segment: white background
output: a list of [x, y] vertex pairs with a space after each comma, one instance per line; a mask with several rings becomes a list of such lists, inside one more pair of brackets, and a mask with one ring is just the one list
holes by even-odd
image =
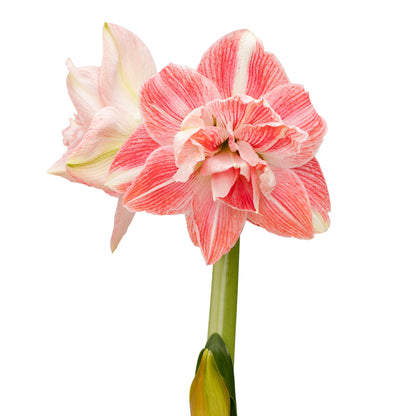
[[100, 65], [102, 50], [101, 32], [104, 21], [116, 23], [136, 33], [148, 45], [160, 70], [170, 62], [196, 67], [204, 51], [221, 36], [240, 27], [252, 29], [283, 64], [291, 80], [305, 85], [318, 112], [327, 120], [329, 131], [317, 156], [326, 176], [332, 200], [331, 229], [308, 242], [281, 238], [248, 224], [242, 233], [239, 299], [235, 369], [239, 416], [267, 415], [290, 416], [414, 416], [416, 412], [416, 328], [415, 204], [416, 33], [411, 1], [224, 1], [76, 1], [63, 2], [41, 1], [8, 2], [2, 9], [1, 38], [1, 225], [0, 336], [0, 415], [5, 416], [75, 416], [188, 415], [188, 392], [198, 354], [206, 341], [211, 271], [187, 235], [184, 218], [138, 214], [116, 253], [110, 254], [109, 243], [116, 200], [101, 192], [45, 173], [64, 151], [61, 134], [74, 110], [66, 92], [66, 58], [71, 56], [76, 66]]

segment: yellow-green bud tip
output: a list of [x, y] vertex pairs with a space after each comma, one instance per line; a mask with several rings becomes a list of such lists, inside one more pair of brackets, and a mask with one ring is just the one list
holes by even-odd
[[230, 416], [230, 396], [228, 390], [216, 364], [214, 356], [211, 351], [205, 348], [198, 369], [190, 389], [190, 402], [191, 416]]

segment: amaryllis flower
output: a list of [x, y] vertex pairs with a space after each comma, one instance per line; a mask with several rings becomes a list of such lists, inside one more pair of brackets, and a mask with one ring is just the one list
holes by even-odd
[[[68, 92], [77, 112], [67, 128], [63, 132], [64, 143], [67, 147], [66, 153], [49, 169], [49, 173], [61, 176], [71, 181], [81, 183], [101, 189], [113, 196], [121, 196], [105, 185], [110, 165], [121, 146], [142, 121], [139, 105], [139, 91], [143, 82], [151, 76], [157, 73], [153, 58], [144, 43], [134, 34], [119, 26], [106, 23], [103, 30], [103, 58], [101, 67], [91, 66], [76, 68], [70, 59], [66, 62], [69, 72], [67, 79]], [[119, 200], [115, 217], [113, 234], [111, 240], [111, 248], [114, 250], [130, 224], [134, 214], [123, 206]]]
[[[123, 203], [132, 211], [145, 211], [156, 214], [185, 214], [189, 233], [194, 244], [200, 247], [207, 264], [214, 263], [235, 244], [247, 220], [277, 235], [308, 239], [328, 228], [330, 203], [325, 181], [318, 163], [314, 157], [322, 141], [326, 128], [324, 120], [316, 113], [304, 88], [290, 82], [281, 65], [273, 55], [264, 51], [261, 41], [251, 31], [241, 30], [227, 35], [212, 46], [204, 55], [197, 71], [171, 64], [142, 85], [140, 101], [145, 124], [125, 143], [109, 169], [113, 189], [125, 193]], [[143, 154], [150, 155], [143, 161]]]

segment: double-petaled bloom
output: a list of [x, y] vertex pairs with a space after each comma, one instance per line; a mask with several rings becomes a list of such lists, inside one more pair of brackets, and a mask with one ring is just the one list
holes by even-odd
[[330, 204], [326, 184], [315, 155], [323, 139], [326, 129], [325, 121], [315, 112], [307, 93], [301, 85], [291, 83], [277, 59], [272, 54], [265, 52], [261, 42], [250, 31], [242, 30], [230, 34], [221, 39], [206, 52], [196, 70], [171, 64], [143, 84], [140, 95], [140, 103], [144, 121], [124, 144], [113, 161], [107, 183], [116, 192], [124, 193], [123, 203], [131, 211], [145, 211], [156, 214], [185, 214], [189, 233], [194, 244], [199, 246], [208, 265], [214, 263], [235, 244], [247, 220], [277, 235], [308, 239], [328, 228]]
[[[103, 58], [101, 67], [91, 66], [76, 68], [69, 59], [67, 65], [69, 72], [67, 79], [68, 92], [77, 112], [67, 128], [63, 131], [64, 143], [67, 147], [66, 153], [49, 169], [49, 173], [61, 176], [75, 182], [81, 183], [101, 189], [113, 196], [120, 197], [121, 194], [109, 188], [106, 184], [109, 167], [121, 146], [143, 120], [139, 108], [139, 90], [144, 81], [157, 73], [153, 58], [144, 43], [134, 34], [119, 26], [107, 23], [103, 30]], [[114, 250], [130, 224], [134, 214], [123, 206], [120, 198], [115, 217], [113, 234], [111, 240], [111, 248]]]

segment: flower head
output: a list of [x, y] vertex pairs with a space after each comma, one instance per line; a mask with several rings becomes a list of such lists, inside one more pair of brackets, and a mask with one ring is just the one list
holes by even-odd
[[[315, 111], [303, 87], [290, 82], [281, 65], [272, 54], [265, 52], [260, 40], [250, 31], [242, 30], [230, 34], [219, 40], [205, 53], [197, 70], [171, 64], [144, 83], [139, 97], [145, 124], [138, 134], [127, 141], [116, 157], [110, 169], [114, 189], [124, 193], [124, 205], [132, 211], [145, 211], [156, 214], [185, 214], [189, 233], [194, 244], [200, 247], [207, 264], [214, 263], [235, 244], [247, 220], [279, 235], [308, 239], [313, 237], [314, 233], [325, 231], [329, 224], [330, 203], [325, 181], [315, 156], [326, 130], [325, 122]], [[152, 151], [143, 166], [139, 148], [146, 148]]]
[[[113, 196], [121, 195], [105, 185], [110, 165], [121, 146], [142, 121], [139, 105], [139, 88], [145, 80], [156, 73], [156, 67], [148, 49], [139, 38], [124, 28], [111, 24], [105, 24], [103, 31], [103, 58], [101, 67], [90, 66], [78, 68], [68, 58], [67, 65], [69, 72], [67, 79], [68, 92], [77, 112], [67, 128], [63, 130], [64, 143], [67, 147], [66, 153], [47, 172], [67, 178], [71, 181], [81, 183], [101, 189]], [[130, 224], [134, 214], [127, 210], [120, 202], [116, 211], [114, 228], [111, 244], [113, 251]]]

